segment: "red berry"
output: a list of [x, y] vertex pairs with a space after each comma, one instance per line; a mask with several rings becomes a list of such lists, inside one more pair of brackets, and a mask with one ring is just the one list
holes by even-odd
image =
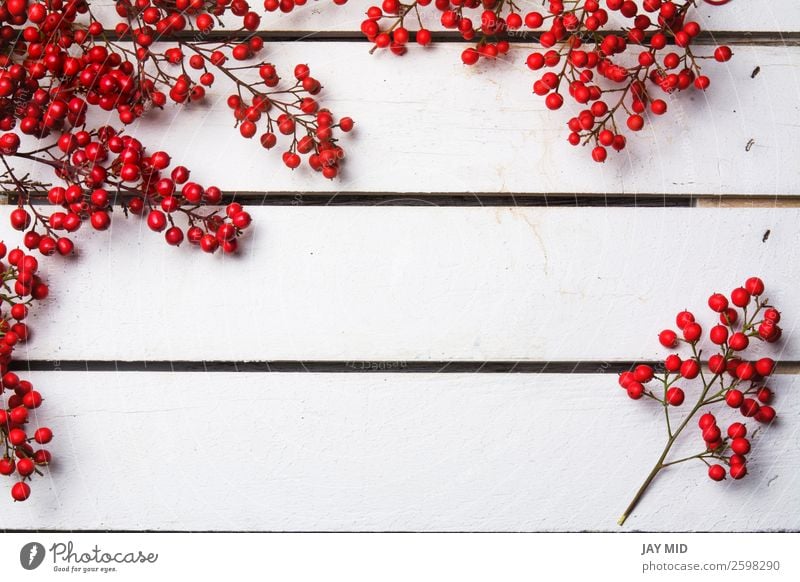
[[674, 331], [670, 330], [663, 330], [659, 335], [659, 341], [664, 347], [671, 348], [675, 347], [677, 344], [677, 335]]
[[742, 423], [736, 422], [730, 425], [727, 430], [727, 434], [729, 438], [733, 439], [738, 438], [743, 438], [746, 436], [747, 432], [746, 426]]
[[295, 78], [300, 81], [304, 80], [310, 76], [310, 68], [305, 64], [299, 64], [295, 66], [294, 73]]
[[732, 408], [739, 408], [742, 404], [744, 400], [744, 397], [742, 392], [736, 389], [732, 389], [726, 394], [725, 398], [726, 404]]
[[673, 406], [680, 406], [684, 402], [685, 396], [684, 392], [681, 388], [677, 387], [672, 387], [667, 390], [666, 395], [666, 399], [667, 403]]
[[654, 114], [658, 115], [662, 115], [666, 112], [668, 107], [666, 101], [659, 99], [657, 99], [651, 102], [651, 109]]
[[703, 439], [708, 443], [713, 443], [719, 440], [721, 435], [721, 432], [718, 426], [714, 425], [711, 425], [702, 430], [702, 435]]
[[760, 278], [756, 277], [751, 277], [746, 280], [744, 287], [751, 295], [755, 296], [759, 296], [764, 293], [765, 287], [764, 282]]
[[231, 221], [237, 229], [244, 229], [248, 227], [251, 223], [251, 218], [249, 213], [242, 211], [236, 213], [231, 217]]
[[25, 431], [15, 428], [8, 431], [8, 441], [11, 445], [16, 446], [21, 445], [26, 442], [27, 438]]
[[20, 382], [19, 376], [13, 372], [8, 372], [3, 375], [0, 384], [5, 388], [14, 389]]
[[646, 383], [653, 379], [654, 375], [654, 371], [652, 367], [647, 365], [642, 364], [636, 367], [633, 372], [633, 376], [635, 380], [642, 383]]
[[27, 499], [30, 495], [31, 490], [28, 484], [23, 482], [18, 482], [13, 485], [11, 489], [11, 495], [15, 501], [23, 501]]
[[670, 354], [665, 360], [665, 369], [670, 372], [675, 372], [679, 370], [682, 364], [681, 358], [676, 354]]
[[541, 13], [535, 12], [529, 12], [525, 17], [525, 25], [530, 29], [535, 29], [540, 27], [543, 23], [543, 17]]
[[38, 443], [42, 444], [46, 444], [52, 440], [53, 435], [51, 429], [43, 427], [36, 430], [34, 434], [34, 440]]
[[282, 156], [283, 161], [285, 165], [291, 169], [295, 169], [300, 166], [301, 160], [300, 156], [294, 153], [290, 152], [285, 152]]
[[110, 225], [111, 220], [107, 212], [103, 211], [96, 211], [91, 214], [90, 220], [93, 228], [100, 231], [106, 230]]
[[708, 475], [712, 480], [717, 481], [722, 481], [725, 477], [726, 473], [725, 468], [718, 464], [710, 466], [708, 470]]
[[23, 403], [25, 407], [30, 409], [37, 408], [42, 404], [43, 400], [42, 396], [38, 391], [32, 390], [23, 396]]
[[745, 380], [745, 381], [753, 379], [756, 374], [755, 368], [753, 364], [749, 362], [743, 362], [736, 367], [735, 376], [741, 380]]
[[749, 292], [745, 288], [740, 287], [733, 290], [731, 294], [731, 299], [732, 303], [738, 307], [744, 307], [748, 305], [751, 297]]
[[775, 324], [779, 323], [780, 319], [780, 312], [773, 308], [769, 308], [764, 311], [764, 320]]
[[715, 49], [714, 53], [714, 57], [717, 61], [721, 62], [725, 62], [731, 59], [733, 53], [732, 53], [731, 49], [727, 46], [720, 46]]
[[464, 50], [461, 55], [462, 62], [467, 65], [473, 65], [478, 62], [480, 56], [477, 50], [471, 47]]
[[731, 466], [736, 465], [742, 465], [746, 463], [746, 459], [743, 455], [732, 454], [729, 458], [729, 463]]
[[30, 225], [31, 221], [31, 217], [29, 213], [25, 210], [21, 208], [18, 208], [11, 212], [10, 216], [10, 220], [12, 227], [16, 230], [21, 231], [26, 229]]
[[201, 248], [204, 252], [211, 253], [215, 252], [219, 246], [219, 242], [215, 236], [210, 234], [204, 234], [200, 240], [200, 244]]
[[0, 461], [0, 474], [5, 475], [11, 475], [16, 469], [16, 464], [13, 458], [3, 457]]
[[773, 323], [765, 321], [759, 325], [758, 330], [758, 335], [763, 339], [768, 342], [773, 342], [780, 338], [781, 334], [781, 330], [779, 326], [773, 324]]
[[731, 325], [735, 323], [738, 319], [738, 314], [736, 310], [732, 308], [729, 308], [720, 313], [720, 322], [724, 325]]
[[681, 364], [680, 371], [681, 376], [687, 379], [693, 379], [697, 377], [700, 372], [700, 367], [697, 361], [693, 359], [688, 359]]
[[737, 332], [732, 334], [728, 342], [730, 348], [736, 351], [741, 351], [747, 348], [749, 344], [749, 339], [743, 332]]
[[712, 426], [717, 422], [713, 414], [709, 413], [704, 413], [700, 418], [698, 422], [698, 426], [702, 429], [706, 429], [707, 427]]
[[676, 324], [678, 328], [682, 330], [686, 325], [695, 321], [695, 317], [691, 312], [687, 311], [682, 311], [677, 314], [676, 319]]
[[747, 473], [746, 465], [743, 463], [741, 464], [732, 464], [729, 470], [730, 474], [733, 479], [740, 479], [744, 477]]
[[228, 240], [232, 240], [236, 235], [236, 230], [234, 226], [230, 223], [221, 224], [216, 233], [217, 240], [221, 242]]
[[760, 408], [759, 404], [754, 399], [750, 398], [745, 398], [740, 407], [740, 412], [743, 416], [747, 417], [751, 417], [755, 416], [758, 412]]
[[248, 139], [254, 136], [257, 130], [257, 126], [252, 121], [246, 120], [242, 122], [239, 128], [240, 133], [243, 137]]
[[52, 460], [52, 456], [49, 451], [42, 449], [34, 452], [33, 460], [35, 464], [40, 465], [48, 465]]
[[563, 98], [560, 94], [556, 93], [550, 93], [546, 98], [545, 102], [548, 109], [553, 110], [557, 110], [562, 106], [563, 102]]
[[632, 382], [636, 381], [633, 373], [629, 371], [625, 371], [620, 374], [618, 379], [619, 385], [623, 388], [627, 388]]
[[728, 335], [728, 330], [725, 326], [721, 325], [717, 325], [712, 327], [709, 333], [709, 336], [712, 342], [718, 345], [722, 345], [727, 341]]
[[710, 79], [706, 76], [702, 75], [697, 77], [694, 81], [694, 87], [699, 90], [703, 90], [707, 89], [710, 85]]
[[19, 406], [14, 408], [8, 413], [8, 417], [10, 418], [11, 422], [18, 425], [22, 425], [27, 421], [28, 417], [28, 409], [23, 406]]
[[166, 241], [169, 245], [176, 246], [180, 245], [184, 238], [183, 231], [178, 227], [174, 226], [165, 231], [165, 237]]
[[750, 452], [751, 447], [749, 440], [743, 437], [739, 437], [733, 439], [730, 445], [731, 450], [735, 453], [741, 455], [745, 455]]
[[644, 124], [644, 120], [643, 117], [637, 114], [633, 114], [628, 117], [627, 122], [627, 127], [633, 131], [638, 131], [642, 129]]
[[423, 28], [418, 30], [416, 34], [416, 42], [423, 46], [427, 46], [431, 41], [431, 34], [429, 30]]
[[165, 215], [162, 211], [158, 210], [151, 210], [147, 217], [147, 223], [149, 227], [153, 230], [157, 232], [161, 232], [165, 229], [167, 224], [167, 220]]
[[30, 476], [35, 470], [35, 464], [31, 459], [27, 458], [21, 458], [17, 463], [17, 470], [20, 475], [24, 477]]
[[772, 400], [773, 396], [773, 392], [767, 387], [761, 387], [757, 393], [757, 397], [758, 401], [762, 403], [767, 404]]
[[644, 387], [640, 382], [632, 381], [626, 389], [629, 397], [635, 400], [639, 399], [643, 396], [644, 392]]
[[607, 159], [607, 150], [602, 146], [596, 146], [592, 151], [592, 158], [595, 162], [602, 163]]
[[755, 415], [755, 419], [759, 422], [764, 423], [769, 423], [773, 421], [776, 415], [775, 410], [770, 406], [762, 406]]
[[711, 309], [716, 312], [722, 312], [728, 308], [728, 299], [723, 295], [719, 293], [715, 293], [709, 297], [708, 304]]
[[683, 330], [683, 335], [685, 340], [689, 342], [694, 342], [700, 339], [702, 335], [702, 327], [698, 324], [693, 322], [686, 325]]

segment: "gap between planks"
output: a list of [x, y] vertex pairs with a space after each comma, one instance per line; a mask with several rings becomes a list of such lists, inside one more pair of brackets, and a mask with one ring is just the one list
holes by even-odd
[[[354, 42], [371, 44], [360, 31], [329, 31], [325, 30], [311, 31], [288, 31], [212, 31], [203, 37], [203, 42], [230, 40], [244, 40], [254, 37], [259, 37], [266, 41], [275, 42]], [[694, 44], [714, 46], [719, 44], [760, 46], [800, 46], [800, 31], [732, 31], [721, 30], [717, 31], [703, 31], [694, 39]], [[543, 31], [525, 31], [512, 34], [502, 34], [497, 36], [498, 40], [505, 40], [512, 44], [534, 44], [539, 42], [539, 36]], [[459, 33], [451, 31], [432, 31], [432, 42], [437, 43], [457, 43], [470, 44], [462, 38]], [[193, 31], [184, 31], [163, 42], [178, 41], [190, 42], [197, 40], [197, 33]], [[600, 36], [625, 34], [625, 30], [607, 30], [599, 32]], [[131, 35], [124, 35], [115, 39], [123, 42], [131, 41]], [[416, 31], [410, 31], [409, 43], [415, 43]], [[113, 30], [107, 30], [106, 34], [117, 36]], [[671, 39], [667, 42], [671, 45], [675, 42]]]
[[789, 196], [757, 197], [753, 196], [723, 195], [725, 196], [701, 196], [696, 198], [696, 207], [703, 208], [795, 208], [800, 207], [800, 196], [791, 195]]
[[[461, 374], [470, 373], [493, 374], [599, 374], [620, 373], [642, 363], [658, 368], [661, 363], [652, 361], [472, 361], [386, 361], [364, 360], [340, 361], [129, 361], [32, 360], [28, 361], [12, 361], [10, 369], [17, 371], [98, 372], [138, 372], [283, 373], [434, 373]], [[776, 374], [795, 375], [800, 374], [800, 361], [779, 361]]]
[[[412, 206], [457, 207], [581, 207], [628, 208], [632, 207], [665, 208], [671, 207], [680, 208], [692, 207], [703, 208], [800, 208], [800, 195], [753, 196], [730, 194], [714, 196], [689, 196], [654, 194], [639, 194], [606, 196], [594, 194], [568, 194], [516, 195], [512, 193], [481, 193], [458, 195], [443, 193], [416, 193], [376, 194], [365, 192], [351, 192], [343, 194], [306, 193], [298, 192], [228, 192], [223, 194], [222, 205], [236, 200], [251, 206]], [[50, 206], [44, 194], [34, 196], [34, 201], [43, 206]], [[7, 195], [0, 195], [0, 205], [12, 203]]]
[[[380, 194], [365, 192], [332, 193], [276, 192], [223, 192], [221, 205], [236, 201], [252, 206], [419, 206], [446, 207], [618, 207], [622, 208], [633, 207], [692, 207], [695, 201], [690, 196], [655, 194], [615, 195], [578, 194], [545, 194], [481, 193], [455, 195], [448, 193], [412, 193]], [[32, 200], [38, 205], [44, 207], [51, 206], [44, 191], [32, 194]], [[0, 205], [13, 203], [7, 195], [0, 195]], [[118, 203], [115, 197], [113, 204]]]

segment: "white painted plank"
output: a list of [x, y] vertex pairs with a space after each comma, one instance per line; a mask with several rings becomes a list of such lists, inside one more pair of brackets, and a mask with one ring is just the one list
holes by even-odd
[[[587, 148], [576, 149], [566, 143], [566, 120], [579, 109], [550, 112], [530, 90], [535, 76], [521, 63], [471, 67], [460, 64], [458, 45], [439, 45], [427, 55], [397, 60], [389, 54], [370, 56], [362, 43], [273, 43], [267, 58], [283, 66], [288, 75], [297, 62], [308, 62], [324, 84], [323, 103], [339, 115], [350, 115], [356, 119], [356, 131], [341, 142], [348, 155], [342, 177], [329, 182], [306, 166], [292, 172], [283, 166], [279, 151], [265, 152], [257, 140], [244, 140], [233, 126], [233, 115], [223, 102], [229, 91], [221, 78], [208, 103], [184, 109], [171, 106], [144, 119], [132, 132], [152, 147], [172, 152], [174, 161], [195, 169], [194, 179], [232, 191], [279, 192], [407, 192], [552, 194], [573, 193], [608, 195], [647, 193], [682, 194], [800, 194], [800, 168], [793, 155], [800, 138], [797, 100], [788, 97], [799, 92], [800, 47], [738, 47], [736, 58], [727, 64], [710, 65], [714, 86], [706, 95], [687, 94], [670, 101], [672, 110], [641, 133], [629, 136], [629, 150], [600, 165], [592, 161]], [[51, 181], [52, 171], [43, 169], [33, 175]], [[31, 170], [30, 164], [19, 163], [20, 170]], [[761, 73], [750, 78], [757, 65]]]
[[42, 260], [53, 297], [33, 316], [34, 337], [20, 356], [34, 359], [111, 360], [518, 360], [547, 361], [652, 359], [665, 355], [656, 338], [682, 308], [692, 306], [707, 324], [714, 318], [705, 305], [712, 291], [729, 291], [756, 273], [767, 281], [770, 297], [784, 312], [785, 341], [775, 348], [787, 359], [800, 360], [800, 344], [792, 338], [800, 307], [797, 285], [800, 275], [800, 209], [595, 208], [319, 207], [253, 207], [254, 227], [242, 241], [243, 255], [210, 257], [191, 247], [170, 248], [140, 220], [118, 218], [110, 231], [84, 239], [82, 255], [74, 260]]
[[[773, 0], [767, 3], [757, 2], [741, 2], [725, 7], [713, 7], [701, 1], [692, 18], [711, 31], [787, 31], [797, 31], [800, 26], [800, 6], [792, 0]], [[306, 6], [300, 7], [288, 14], [263, 11], [261, 0], [252, 0], [250, 5], [262, 18], [260, 29], [270, 31], [349, 32], [358, 31], [368, 7], [382, 4], [377, 0], [348, 0], [346, 5], [338, 7], [330, 0], [309, 0]], [[109, 0], [92, 1], [92, 8], [102, 22], [119, 22], [113, 8], [114, 3]], [[433, 30], [441, 29], [439, 22], [440, 13], [433, 5], [420, 9], [426, 26]], [[543, 10], [541, 0], [522, 0], [517, 2], [523, 13], [532, 10]], [[230, 27], [237, 28], [242, 19], [227, 17], [223, 19]], [[616, 13], [612, 13], [610, 23], [616, 22]], [[412, 19], [408, 26], [416, 26], [416, 20]]]
[[[619, 530], [616, 520], [660, 453], [664, 438], [661, 408], [654, 404], [630, 401], [617, 386], [613, 375], [390, 374], [46, 373], [31, 376], [48, 398], [40, 416], [57, 434], [51, 447], [59, 459], [48, 476], [34, 483], [33, 496], [24, 504], [4, 503], [0, 527], [32, 529], [301, 530], [424, 530], [510, 531], [529, 530]], [[681, 465], [661, 474], [624, 529], [746, 531], [800, 528], [800, 514], [790, 510], [800, 504], [800, 442], [797, 431], [800, 401], [792, 396], [800, 386], [796, 377], [776, 377], [780, 421], [760, 432], [753, 445], [749, 477], [739, 482], [711, 483], [702, 465]], [[688, 430], [686, 451], [695, 452], [701, 442], [696, 430]]]

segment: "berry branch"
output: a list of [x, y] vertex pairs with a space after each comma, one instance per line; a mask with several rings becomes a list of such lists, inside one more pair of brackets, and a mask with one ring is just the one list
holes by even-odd
[[[726, 296], [715, 292], [707, 301], [711, 310], [719, 315], [719, 322], [709, 329], [708, 338], [716, 352], [705, 360], [698, 347], [704, 332], [690, 311], [681, 311], [676, 318], [676, 324], [683, 334], [681, 339], [675, 331], [668, 329], [659, 333], [659, 342], [668, 349], [676, 348], [681, 342], [691, 347], [691, 357], [684, 359], [673, 353], [664, 359], [663, 374], [656, 374], [652, 366], [643, 364], [620, 375], [619, 382], [630, 398], [637, 400], [645, 396], [660, 403], [664, 407], [667, 441], [658, 459], [618, 521], [622, 526], [636, 507], [656, 476], [665, 468], [688, 461], [699, 460], [706, 465], [709, 477], [719, 482], [729, 474], [733, 479], [742, 479], [747, 473], [746, 457], [751, 448], [747, 426], [741, 422], [731, 422], [723, 436], [713, 413], [706, 411], [700, 416], [698, 424], [704, 444], [702, 451], [679, 459], [666, 461], [673, 447], [689, 424], [701, 410], [723, 402], [746, 418], [753, 418], [760, 423], [769, 424], [777, 417], [774, 408], [770, 404], [774, 392], [763, 383], [775, 371], [775, 361], [767, 356], [753, 362], [743, 359], [744, 353], [751, 345], [751, 339], [774, 343], [781, 338], [780, 313], [763, 297], [764, 284], [758, 277], [751, 277], [743, 286], [732, 290], [730, 304]], [[670, 409], [683, 406], [686, 396], [685, 391], [674, 383], [697, 379], [702, 385], [694, 405], [673, 431], [670, 420]], [[644, 386], [655, 379], [661, 386], [659, 391]], [[703, 367], [704, 363], [711, 375], [707, 378]], [[747, 316], [752, 301], [753, 309]]]
[[[353, 130], [351, 118], [337, 119], [318, 102], [322, 86], [304, 63], [294, 68], [295, 81], [281, 88], [276, 66], [259, 59], [265, 41], [254, 33], [262, 21], [246, 0], [119, 0], [114, 4], [119, 21], [103, 22], [92, 12], [89, 0], [0, 0], [0, 189], [16, 207], [9, 215], [12, 228], [23, 233], [22, 248], [45, 256], [73, 254], [73, 236], [85, 222], [100, 232], [110, 227], [115, 205], [123, 215], [143, 215], [150, 230], [162, 233], [167, 244], [177, 246], [186, 241], [206, 252], [235, 253], [252, 217], [235, 201], [222, 208], [223, 191], [192, 180], [190, 169], [173, 163], [168, 151], [155, 151], [127, 131], [131, 124], [170, 102], [187, 107], [204, 100], [221, 72], [236, 89], [226, 100], [233, 111], [233, 124], [244, 138], [254, 138], [259, 120], [266, 126], [259, 140], [264, 148], [284, 147], [283, 163], [292, 170], [300, 166], [304, 155], [311, 168], [331, 180], [339, 174], [345, 157], [336, 133]], [[30, 339], [30, 329], [23, 323], [33, 302], [46, 298], [49, 288], [37, 277], [38, 259], [18, 248], [9, 251], [0, 241], [0, 261], [8, 255], [8, 266], [0, 262], [3, 290], [0, 294], [0, 394], [10, 393], [0, 409], [0, 438], [3, 448], [0, 473], [21, 477], [12, 487], [12, 497], [19, 502], [30, 496], [29, 479], [51, 460], [50, 452], [31, 445], [49, 443], [53, 432], [42, 426], [29, 435], [25, 425], [36, 419], [28, 413], [40, 405], [42, 396], [10, 369], [14, 347]], [[54, 175], [53, 183], [42, 183], [16, 171], [19, 161], [49, 169]], [[306, 0], [266, 0], [264, 10], [290, 12]], [[210, 34], [225, 21], [240, 23], [232, 30]]]
[[[45, 299], [49, 293], [49, 287], [36, 274], [39, 266], [36, 258], [17, 249], [8, 252], [4, 243], [0, 242], [0, 272], [2, 283], [0, 290], [0, 398], [4, 405], [0, 407], [0, 443], [2, 454], [0, 458], [0, 474], [7, 475], [18, 473], [22, 479], [11, 487], [12, 497], [17, 501], [23, 501], [30, 496], [30, 485], [26, 482], [34, 473], [41, 475], [40, 467], [46, 467], [52, 460], [51, 452], [42, 448], [34, 449], [32, 444], [43, 445], [51, 441], [53, 433], [47, 426], [37, 426], [30, 437], [24, 427], [31, 421], [36, 421], [36, 410], [43, 402], [42, 396], [29, 381], [21, 379], [17, 374], [8, 370], [14, 349], [28, 339], [31, 330], [24, 322], [29, 313], [29, 308], [34, 302]], [[7, 390], [12, 392], [7, 399], [2, 396]], [[8, 265], [2, 263], [8, 253]]]
[[[163, 108], [168, 101], [186, 105], [204, 100], [219, 71], [234, 83], [237, 92], [228, 97], [240, 135], [251, 139], [257, 132], [256, 122], [265, 118], [267, 131], [260, 136], [261, 145], [270, 150], [279, 143], [278, 134], [288, 137], [282, 161], [291, 169], [298, 168], [304, 154], [313, 169], [332, 179], [338, 175], [345, 155], [334, 133], [353, 129], [351, 118], [335, 119], [330, 111], [320, 107], [317, 96], [323, 87], [304, 64], [294, 68], [296, 83], [281, 90], [276, 66], [255, 59], [264, 49], [264, 40], [252, 33], [260, 26], [260, 18], [244, 0], [118, 0], [115, 11], [122, 20], [109, 27], [96, 18], [86, 0], [49, 0], [43, 4], [22, 0], [3, 0], [0, 6], [0, 129], [0, 155], [4, 156], [3, 178], [14, 183], [13, 164], [5, 160], [21, 159], [51, 168], [64, 186], [53, 186], [48, 192], [48, 203], [62, 208], [48, 216], [34, 209], [35, 199], [25, 187], [10, 194], [21, 210], [12, 216], [12, 227], [26, 232], [26, 247], [48, 254], [72, 252], [70, 244], [54, 245], [53, 240], [66, 239], [86, 220], [98, 231], [110, 227], [112, 202], [116, 199], [125, 213], [146, 215], [149, 228], [163, 233], [168, 244], [180, 245], [186, 237], [205, 251], [233, 252], [249, 218], [246, 214], [239, 218], [201, 209], [221, 203], [222, 191], [190, 182], [188, 168], [173, 166], [168, 152], [148, 150], [145, 144], [127, 133], [125, 128], [154, 108]], [[226, 14], [240, 18], [240, 27], [210, 41], [208, 35]], [[94, 119], [114, 111], [120, 127], [97, 124]], [[266, 5], [266, 9], [288, 11], [304, 3], [292, 1]], [[21, 151], [24, 136], [38, 140], [31, 151]], [[187, 232], [173, 220], [179, 213], [189, 219]], [[243, 80], [257, 72], [261, 80], [252, 83]], [[187, 31], [196, 35], [185, 39]]]
[[[405, 25], [408, 14], [414, 12], [419, 23], [415, 36], [416, 43], [425, 47], [431, 43], [432, 33], [423, 24], [418, 8], [434, 4], [442, 28], [458, 31], [462, 38], [476, 44], [461, 52], [462, 63], [472, 66], [483, 60], [494, 60], [508, 54], [511, 47], [508, 39], [535, 34], [541, 49], [526, 56], [527, 67], [535, 72], [547, 69], [533, 84], [533, 93], [544, 98], [546, 107], [551, 110], [562, 109], [567, 94], [581, 111], [568, 120], [568, 142], [573, 145], [592, 145], [591, 156], [597, 162], [606, 162], [609, 148], [621, 152], [627, 144], [624, 128], [632, 132], [642, 131], [647, 121], [667, 113], [668, 107], [666, 96], [691, 89], [705, 91], [710, 85], [710, 79], [701, 72], [700, 60], [710, 58], [695, 55], [690, 47], [702, 30], [698, 22], [687, 19], [699, 0], [644, 0], [639, 4], [629, 0], [574, 0], [546, 0], [547, 10], [523, 13], [513, 0], [418, 0], [409, 5], [397, 0], [384, 0], [381, 6], [370, 6], [360, 30], [374, 45], [371, 50], [386, 49], [399, 56], [406, 53], [412, 35]], [[728, 46], [719, 46], [713, 52], [713, 60], [726, 63], [734, 54]], [[619, 14], [614, 26], [622, 19], [625, 24], [621, 33], [609, 28], [611, 11]], [[729, 0], [705, 0], [710, 5], [723, 5]]]

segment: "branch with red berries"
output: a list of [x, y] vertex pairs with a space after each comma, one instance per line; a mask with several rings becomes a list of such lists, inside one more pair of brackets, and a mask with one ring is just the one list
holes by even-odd
[[[36, 258], [17, 249], [8, 252], [4, 243], [0, 242], [0, 273], [2, 284], [0, 291], [0, 404], [0, 474], [5, 475], [19, 474], [20, 480], [12, 485], [11, 494], [16, 501], [23, 501], [29, 497], [31, 491], [28, 482], [34, 474], [42, 475], [41, 469], [52, 461], [51, 453], [46, 449], [33, 447], [50, 443], [53, 434], [49, 427], [38, 425], [37, 410], [43, 402], [42, 394], [35, 390], [32, 384], [8, 369], [14, 349], [25, 342], [29, 338], [30, 329], [24, 321], [29, 313], [29, 308], [34, 302], [45, 299], [49, 293], [49, 288], [37, 275], [39, 265]], [[4, 264], [7, 255], [8, 264]]]
[[[643, 364], [619, 375], [619, 383], [631, 399], [653, 401], [663, 407], [666, 432], [666, 443], [654, 466], [618, 521], [619, 525], [623, 525], [659, 473], [666, 468], [689, 461], [703, 462], [712, 481], [721, 481], [729, 476], [737, 481], [747, 474], [747, 456], [751, 449], [751, 438], [757, 431], [746, 425], [746, 420], [728, 423], [723, 433], [713, 410], [729, 408], [735, 410], [745, 419], [752, 419], [763, 425], [773, 422], [777, 414], [772, 406], [773, 392], [765, 383], [775, 369], [776, 361], [766, 356], [750, 362], [746, 356], [752, 341], [775, 342], [781, 338], [780, 313], [764, 296], [765, 287], [761, 279], [753, 277], [730, 293], [730, 302], [725, 295], [714, 293], [708, 300], [709, 308], [718, 315], [718, 320], [708, 331], [707, 337], [713, 354], [705, 355], [700, 346], [704, 333], [694, 314], [688, 311], [677, 313], [676, 324], [682, 335], [668, 328], [659, 334], [659, 343], [671, 350], [682, 344], [690, 348], [691, 356], [685, 359], [675, 353], [668, 355], [663, 362], [663, 372], [657, 374], [652, 366]], [[701, 448], [697, 453], [675, 459], [670, 457], [673, 447], [695, 417], [701, 413], [698, 423]], [[674, 411], [684, 405], [688, 393], [694, 396], [690, 410], [677, 422]], [[688, 385], [697, 379], [698, 388], [689, 391]]]
[[[331, 179], [338, 175], [345, 156], [336, 134], [353, 129], [351, 118], [336, 119], [318, 100], [322, 86], [305, 63], [295, 67], [292, 82], [283, 83], [274, 65], [258, 58], [264, 49], [264, 40], [254, 33], [261, 20], [245, 0], [119, 0], [115, 6], [120, 22], [100, 22], [86, 0], [61, 0], [39, 3], [22, 0], [3, 0], [0, 4], [0, 122], [0, 178], [19, 210], [12, 215], [12, 227], [26, 232], [24, 246], [48, 254], [73, 252], [72, 234], [86, 221], [97, 231], [109, 228], [115, 201], [125, 214], [147, 215], [148, 227], [163, 234], [168, 244], [179, 245], [186, 239], [208, 252], [235, 252], [238, 238], [250, 222], [246, 214], [208, 210], [222, 201], [221, 189], [191, 181], [189, 169], [173, 165], [167, 151], [153, 151], [125, 129], [154, 108], [164, 108], [169, 101], [186, 106], [204, 100], [220, 74], [235, 86], [227, 101], [232, 111], [232, 123], [244, 138], [258, 137], [263, 149], [282, 148], [284, 165], [294, 170], [305, 158], [312, 169]], [[48, 214], [35, 208], [39, 191], [15, 174], [16, 159], [49, 167], [60, 183], [46, 190], [47, 201], [58, 209]], [[225, 15], [240, 18], [240, 27], [213, 36], [209, 35]], [[114, 112], [118, 125], [98, 125], [95, 118], [109, 119], [108, 112]], [[266, 6], [270, 9], [291, 10], [298, 1]]]
[[[568, 142], [573, 145], [591, 145], [591, 158], [598, 162], [605, 162], [609, 149], [620, 151], [626, 147], [625, 131], [639, 132], [651, 121], [667, 112], [669, 96], [682, 91], [708, 89], [712, 81], [701, 70], [701, 64], [710, 58], [723, 63], [732, 57], [731, 48], [718, 45], [710, 56], [695, 53], [694, 43], [701, 31], [700, 24], [689, 17], [699, 0], [644, 0], [639, 4], [631, 0], [549, 0], [543, 2], [547, 10], [524, 12], [513, 0], [419, 0], [408, 3], [397, 0], [384, 0], [381, 6], [370, 7], [360, 29], [374, 45], [372, 50], [386, 49], [397, 55], [406, 54], [412, 35], [409, 27], [416, 27], [415, 42], [425, 47], [431, 43], [432, 33], [424, 24], [422, 9], [433, 4], [443, 28], [457, 31], [464, 40], [476, 43], [461, 53], [462, 63], [472, 66], [483, 60], [506, 59], [511, 47], [508, 39], [534, 37], [541, 49], [527, 55], [526, 64], [533, 71], [546, 71], [533, 82], [533, 93], [544, 98], [546, 107], [551, 110], [561, 109], [568, 96], [579, 111], [568, 120]], [[705, 0], [709, 5], [724, 5], [728, 0]], [[610, 13], [618, 13], [611, 25]], [[618, 32], [621, 20], [623, 32]]]
[[[193, 181], [190, 169], [173, 163], [168, 151], [154, 150], [130, 133], [131, 124], [171, 102], [190, 111], [194, 104], [205, 100], [219, 76], [233, 87], [227, 97], [232, 124], [246, 140], [258, 136], [258, 149], [281, 149], [284, 164], [294, 171], [304, 160], [312, 170], [331, 180], [340, 173], [345, 155], [339, 137], [355, 126], [349, 117], [338, 118], [319, 101], [322, 85], [306, 64], [297, 64], [289, 81], [282, 80], [276, 66], [262, 58], [265, 40], [256, 34], [262, 20], [246, 0], [117, 0], [116, 17], [104, 22], [92, 12], [89, 0], [0, 0], [0, 191], [17, 207], [9, 214], [12, 229], [22, 232], [22, 248], [45, 255], [70, 255], [75, 251], [74, 235], [86, 222], [93, 230], [107, 230], [114, 215], [138, 215], [171, 246], [187, 243], [209, 253], [234, 253], [252, 218], [237, 201], [226, 203], [222, 190]], [[2, 280], [0, 296], [0, 394], [5, 394], [0, 411], [0, 474], [19, 476], [11, 491], [14, 499], [21, 502], [30, 496], [29, 480], [52, 460], [49, 451], [33, 447], [50, 441], [52, 434], [47, 427], [31, 429], [42, 395], [10, 369], [14, 347], [28, 340], [31, 332], [24, 322], [31, 304], [48, 296], [48, 287], [37, 277], [38, 259], [19, 248], [8, 251], [0, 241]], [[52, 183], [45, 183], [19, 171], [20, 165], [44, 167], [53, 173]], [[263, 9], [290, 12], [305, 0], [268, 0]], [[220, 33], [223, 23], [239, 23]]]

